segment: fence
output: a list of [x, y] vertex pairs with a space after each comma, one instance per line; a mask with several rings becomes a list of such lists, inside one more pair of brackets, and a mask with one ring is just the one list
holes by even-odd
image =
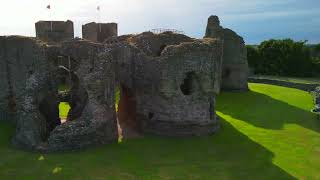
[[178, 34], [186, 34], [184, 32], [179, 30], [173, 29], [167, 29], [160, 28], [156, 29], [153, 29], [149, 31], [152, 32], [156, 34], [158, 34], [166, 32], [172, 32]]

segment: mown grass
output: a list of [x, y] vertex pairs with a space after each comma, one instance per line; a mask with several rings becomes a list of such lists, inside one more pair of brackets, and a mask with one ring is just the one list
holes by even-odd
[[283, 81], [296, 83], [309, 84], [320, 84], [320, 77], [316, 78], [318, 77], [310, 78], [294, 77], [283, 77], [267, 75], [256, 75], [251, 77], [262, 78], [274, 80], [278, 80]]
[[269, 85], [257, 84], [250, 84], [251, 91], [247, 93], [222, 93], [217, 99], [217, 112], [221, 119], [221, 128], [219, 132], [213, 135], [205, 137], [177, 138], [171, 138], [152, 136], [148, 136], [138, 139], [126, 140], [119, 144], [116, 143], [77, 152], [61, 153], [47, 155], [20, 151], [13, 148], [9, 143], [10, 137], [13, 133], [13, 127], [5, 123], [0, 124], [0, 179], [184, 179], [293, 179], [320, 179], [320, 123], [310, 111], [312, 107], [312, 98], [308, 93], [298, 90]]
[[59, 105], [59, 117], [62, 118], [67, 118], [68, 113], [70, 109], [70, 106], [68, 102], [60, 102]]
[[[60, 119], [64, 119], [67, 118], [69, 110], [70, 110], [70, 106], [68, 102], [60, 102], [59, 105], [59, 115]], [[71, 87], [69, 85], [65, 84], [60, 84], [58, 88], [59, 93], [65, 93], [70, 91]]]

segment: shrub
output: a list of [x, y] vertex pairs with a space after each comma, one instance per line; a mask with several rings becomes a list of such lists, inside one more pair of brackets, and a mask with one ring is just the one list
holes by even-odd
[[312, 61], [314, 74], [316, 76], [320, 76], [320, 57], [312, 57]]
[[256, 48], [253, 46], [247, 46], [248, 58], [248, 62], [250, 67], [254, 69], [256, 74], [274, 75], [285, 76], [313, 76], [315, 71], [317, 73], [320, 63], [319, 59], [315, 58], [311, 58], [309, 48], [305, 45], [306, 41], [300, 41], [296, 42], [290, 39], [286, 39], [280, 40], [271, 39], [263, 42]]
[[320, 52], [320, 44], [316, 44], [318, 45], [315, 45], [315, 51]]
[[260, 66], [261, 64], [260, 60], [261, 60], [258, 49], [257, 48], [257, 47], [249, 45], [245, 46], [247, 47], [247, 55], [248, 63], [251, 69], [253, 69], [253, 71], [256, 75], [257, 72], [260, 72], [262, 67]]

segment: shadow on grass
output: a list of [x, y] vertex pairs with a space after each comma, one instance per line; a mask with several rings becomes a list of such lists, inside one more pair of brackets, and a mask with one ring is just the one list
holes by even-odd
[[[9, 135], [14, 131], [8, 131], [5, 133], [1, 133], [2, 137], [0, 143], [0, 155], [1, 159], [0, 168], [0, 177], [7, 179], [54, 179], [59, 178], [82, 179], [98, 179], [100, 178], [117, 179], [213, 179], [294, 179], [295, 178], [272, 163], [273, 153], [248, 138], [232, 126], [226, 120], [221, 120], [222, 128], [217, 134], [206, 137], [178, 138], [170, 138], [149, 136], [139, 139], [125, 141], [120, 144], [113, 144], [78, 152], [44, 155], [33, 153], [22, 152], [14, 149], [8, 145]], [[4, 129], [0, 123], [0, 133]]]
[[275, 99], [263, 94], [251, 91], [245, 93], [223, 93], [218, 96], [217, 105], [217, 110], [236, 119], [244, 121], [253, 125], [261, 128], [278, 130], [283, 128], [285, 124], [296, 124], [314, 131], [316, 132], [320, 132], [320, 123], [316, 120], [316, 115], [308, 111], [296, 107]]

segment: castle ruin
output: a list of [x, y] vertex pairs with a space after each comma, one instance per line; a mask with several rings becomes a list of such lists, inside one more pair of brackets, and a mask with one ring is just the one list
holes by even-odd
[[247, 55], [245, 43], [242, 37], [238, 35], [233, 31], [229, 29], [223, 28], [220, 24], [219, 18], [216, 16], [211, 16], [208, 18], [208, 22], [206, 30], [205, 38], [212, 38], [221, 39], [223, 46], [222, 77], [221, 86], [222, 90], [231, 91], [248, 91], [248, 86], [247, 80], [249, 73], [249, 69], [247, 59]]
[[[165, 136], [199, 136], [212, 134], [219, 129], [218, 117], [215, 112], [216, 96], [220, 91], [222, 84], [234, 84], [231, 89], [243, 90], [248, 88], [243, 79], [239, 82], [235, 79], [231, 82], [224, 82], [222, 67], [232, 64], [233, 69], [245, 70], [244, 65], [246, 60], [241, 39], [233, 34], [223, 33], [223, 38], [217, 36], [216, 31], [207, 32], [205, 39], [194, 39], [182, 34], [167, 32], [156, 34], [149, 32], [133, 35], [113, 36], [118, 33], [113, 32], [112, 37], [108, 34], [95, 39], [69, 39], [69, 36], [55, 44], [48, 44], [52, 39], [44, 39], [40, 35], [35, 38], [16, 36], [0, 37], [0, 83], [3, 90], [0, 94], [0, 110], [10, 111], [16, 124], [16, 132], [13, 138], [13, 144], [20, 148], [43, 152], [53, 152], [80, 149], [117, 141], [120, 135], [126, 138], [135, 133], [141, 134], [148, 133]], [[62, 101], [59, 92], [59, 86], [66, 78], [69, 82], [71, 88], [66, 98], [71, 107], [66, 123], [60, 123], [58, 104]], [[120, 100], [117, 108], [115, 102], [117, 89], [120, 89]], [[93, 28], [91, 33], [99, 33], [101, 29]], [[237, 47], [233, 52], [228, 46]], [[234, 71], [232, 76], [237, 73], [246, 73], [239, 71]], [[213, 25], [208, 23], [209, 30]]]

